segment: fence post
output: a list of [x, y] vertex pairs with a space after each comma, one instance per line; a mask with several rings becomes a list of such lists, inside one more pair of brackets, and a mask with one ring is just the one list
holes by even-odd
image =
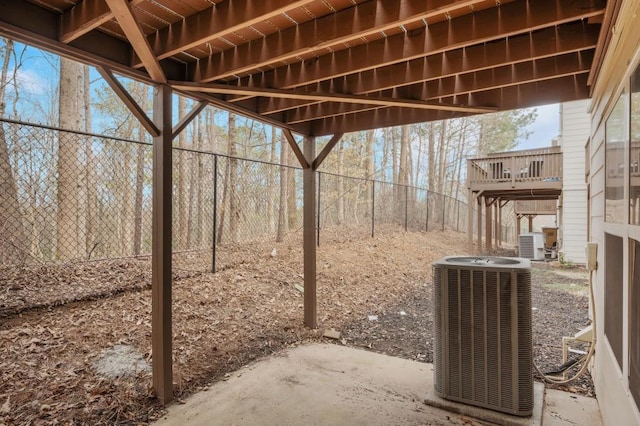
[[408, 230], [408, 186], [405, 186], [405, 218], [404, 222], [405, 232], [409, 231]]
[[321, 186], [322, 172], [318, 172], [317, 175], [317, 232], [317, 247], [321, 246], [320, 245], [320, 227], [321, 205]]
[[427, 189], [426, 202], [426, 217], [425, 232], [428, 232], [429, 218], [429, 196], [430, 194], [428, 190]]
[[443, 201], [442, 206], [443, 204], [442, 225], [442, 231], [446, 230], [445, 229], [446, 210], [446, 197], [443, 193], [442, 198], [443, 196]]
[[216, 254], [217, 232], [217, 191], [218, 169], [218, 156], [214, 154], [213, 189], [213, 212], [212, 247], [212, 273], [216, 273]]
[[372, 208], [371, 215], [372, 219], [371, 226], [371, 237], [374, 238], [375, 228], [375, 180], [372, 180]]

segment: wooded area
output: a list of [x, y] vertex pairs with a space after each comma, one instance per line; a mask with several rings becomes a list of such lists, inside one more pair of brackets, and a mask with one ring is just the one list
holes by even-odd
[[[0, 266], [33, 262], [137, 256], [151, 251], [151, 137], [96, 71], [90, 67], [3, 39], [0, 43], [2, 65], [0, 83], [0, 183], [0, 231], [4, 237], [0, 247]], [[513, 111], [345, 135], [322, 166], [319, 180], [319, 229], [324, 232], [344, 225], [361, 229], [364, 235], [375, 232], [375, 224], [393, 223], [408, 229], [466, 229], [465, 156], [511, 149], [535, 117], [535, 111]], [[211, 249], [214, 238], [217, 243], [238, 243], [268, 239], [283, 241], [301, 228], [301, 170], [279, 130], [271, 126], [208, 106], [174, 141], [174, 250]], [[29, 62], [35, 54], [47, 60], [56, 83], [36, 97], [25, 86], [24, 76], [31, 72]], [[119, 80], [146, 112], [151, 108], [152, 87], [124, 78]], [[177, 95], [175, 122], [194, 108], [195, 101]], [[329, 139], [318, 138], [319, 150]], [[44, 123], [39, 125], [26, 124], [25, 119]]]

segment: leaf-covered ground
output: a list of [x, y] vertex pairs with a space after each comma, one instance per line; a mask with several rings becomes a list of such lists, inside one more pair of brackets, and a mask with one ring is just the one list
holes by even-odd
[[[470, 254], [465, 235], [453, 232], [407, 233], [395, 229], [372, 238], [342, 235], [341, 242], [322, 242], [317, 258], [319, 330], [309, 330], [302, 325], [302, 295], [296, 287], [302, 285], [302, 250], [299, 240], [276, 244], [262, 243], [232, 248], [226, 246], [216, 275], [206, 271], [211, 262], [210, 253], [177, 255], [174, 272], [174, 380], [178, 400], [204, 388], [247, 363], [293, 345], [320, 340], [324, 331], [331, 328], [344, 332], [342, 341], [336, 343], [364, 346], [390, 354], [425, 361], [430, 361], [430, 299], [431, 263], [445, 255]], [[128, 345], [150, 362], [151, 322], [150, 263], [147, 258], [58, 265], [42, 265], [0, 271], [0, 424], [116, 424], [147, 423], [160, 415], [162, 409], [153, 399], [150, 372], [114, 378], [99, 375], [95, 363], [115, 345]], [[547, 353], [559, 353], [559, 337], [580, 328], [586, 316], [586, 296], [553, 285], [554, 276], [534, 294], [534, 327], [542, 327], [545, 333], [534, 330], [537, 346]], [[567, 297], [561, 311], [552, 306], [560, 297]], [[369, 321], [368, 315], [379, 315], [378, 321]], [[554, 317], [559, 310], [566, 322]], [[569, 390], [585, 392], [580, 387]]]

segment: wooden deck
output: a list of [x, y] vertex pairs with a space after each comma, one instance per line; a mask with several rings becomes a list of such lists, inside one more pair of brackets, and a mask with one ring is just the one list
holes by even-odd
[[518, 198], [522, 198], [518, 195], [529, 191], [533, 197], [534, 193], [543, 198], [558, 196], [562, 189], [562, 153], [560, 147], [549, 147], [540, 149], [507, 152], [492, 154], [467, 160], [467, 181], [468, 187], [472, 192], [493, 193], [498, 196], [510, 198], [510, 194]]

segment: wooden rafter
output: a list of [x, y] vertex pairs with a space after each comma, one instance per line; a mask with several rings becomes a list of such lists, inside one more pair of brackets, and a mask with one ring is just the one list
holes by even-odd
[[[329, 87], [337, 91], [361, 95], [411, 84], [430, 81], [518, 64], [522, 62], [547, 58], [559, 55], [593, 49], [596, 45], [599, 32], [597, 26], [591, 26], [583, 23], [572, 25], [555, 27], [502, 40], [494, 43], [480, 44], [427, 56], [403, 63], [388, 66], [318, 83], [315, 83], [299, 88], [309, 92], [322, 91]], [[259, 105], [261, 114], [271, 114], [293, 108], [309, 105], [313, 102], [287, 100], [277, 98], [266, 100]], [[277, 86], [275, 82], [264, 79], [241, 79], [240, 84], [262, 87], [262, 85]], [[235, 98], [231, 102], [238, 102], [241, 98]]]
[[[603, 14], [603, 8], [593, 6], [593, 2], [589, 0], [573, 2], [558, 2], [550, 0], [538, 0], [534, 2], [519, 1], [505, 4], [497, 8], [486, 9], [470, 15], [465, 15], [408, 33], [403, 33], [321, 56], [313, 60], [313, 66], [301, 62], [276, 69], [267, 73], [273, 81], [271, 87], [286, 88], [294, 88], [321, 81], [391, 65], [459, 48], [506, 38], [562, 24]], [[214, 80], [216, 75], [211, 61], [201, 61], [196, 68], [195, 81], [206, 82]]]
[[[87, 33], [97, 28], [114, 17], [107, 3], [103, 0], [95, 0], [91, 1], [82, 1], [61, 15], [59, 40], [64, 43], [69, 43]], [[134, 6], [143, 2], [145, 0], [131, 0], [130, 5]]]
[[160, 131], [153, 121], [131, 96], [123, 85], [118, 81], [110, 70], [103, 67], [97, 67], [98, 72], [109, 85], [116, 94], [139, 121], [142, 125], [153, 137], [157, 137], [160, 135]]
[[[471, 102], [484, 105], [494, 105], [501, 110], [509, 110], [555, 102], [562, 102], [585, 99], [588, 93], [588, 89], [586, 84], [587, 73], [551, 80], [531, 83], [480, 92], [459, 97], [462, 103]], [[335, 129], [340, 129], [345, 132], [357, 131], [369, 128], [377, 128], [460, 117], [468, 114], [437, 110], [423, 110], [393, 107], [391, 108], [380, 108], [321, 119], [308, 121], [290, 126], [300, 133], [318, 136], [327, 135], [335, 133]], [[442, 101], [454, 101], [448, 98]]]
[[[474, 72], [405, 86], [391, 90], [387, 90], [371, 94], [378, 97], [411, 98], [430, 100], [435, 102], [444, 97], [467, 95], [477, 92], [508, 87], [580, 74], [589, 73], [591, 60], [593, 59], [593, 50], [589, 50], [551, 57]], [[349, 107], [333, 104], [318, 104], [311, 107], [303, 107], [288, 111], [286, 121], [291, 124], [313, 119], [323, 118], [361, 110], [372, 109], [365, 106], [355, 105]]]
[[[154, 48], [154, 53], [158, 59], [163, 59], [181, 52], [201, 45], [209, 41], [227, 36], [234, 32], [294, 9], [304, 6], [315, 0], [276, 0], [264, 1], [242, 0], [228, 0], [168, 26], [148, 36], [148, 43]], [[144, 64], [138, 60], [134, 60], [133, 67], [139, 67]]]
[[423, 20], [427, 21], [435, 16], [445, 14], [463, 8], [468, 8], [485, 0], [433, 0], [425, 4], [424, 0], [409, 0], [401, 2], [394, 0], [376, 0], [362, 3], [336, 13], [283, 30], [263, 38], [239, 46], [233, 49], [215, 54], [208, 58], [207, 81], [222, 79], [259, 69], [265, 66], [282, 62], [287, 63], [297, 57], [327, 49], [339, 49], [341, 45], [363, 38], [369, 37], [398, 27]]
[[232, 95], [244, 95], [251, 94], [255, 96], [266, 96], [293, 99], [319, 100], [323, 101], [382, 106], [387, 107], [391, 106], [420, 109], [453, 111], [469, 113], [483, 113], [495, 111], [495, 108], [479, 106], [462, 105], [458, 105], [407, 99], [401, 99], [378, 97], [370, 97], [354, 95], [330, 93], [308, 93], [296, 90], [262, 89], [223, 85], [219, 84], [203, 84], [180, 82], [171, 82], [172, 87], [178, 90], [191, 91]]
[[127, 0], [105, 0], [117, 21], [133, 48], [140, 58], [146, 70], [154, 81], [160, 83], [166, 83], [166, 77], [145, 36], [141, 29], [139, 24], [134, 15], [130, 5]]

